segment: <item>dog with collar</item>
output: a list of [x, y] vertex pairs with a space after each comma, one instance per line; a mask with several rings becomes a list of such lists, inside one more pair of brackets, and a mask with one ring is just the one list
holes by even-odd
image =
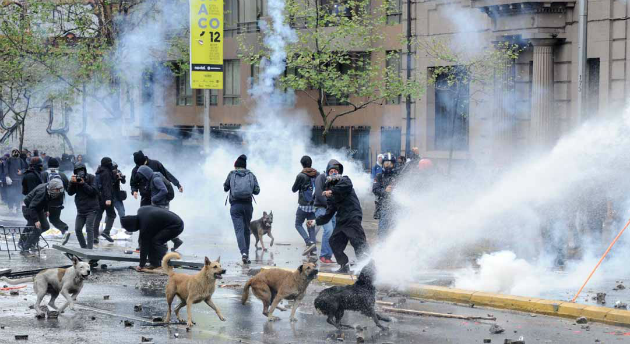
[[51, 298], [48, 304], [49, 307], [56, 309], [55, 302], [56, 298], [61, 294], [66, 299], [66, 303], [62, 307], [57, 310], [62, 314], [67, 307], [74, 311], [74, 303], [78, 295], [81, 291], [85, 280], [90, 276], [91, 272], [89, 263], [79, 261], [75, 256], [72, 267], [66, 269], [62, 268], [56, 268], [44, 270], [33, 277], [18, 279], [11, 279], [4, 277], [0, 277], [0, 280], [10, 285], [15, 285], [33, 282], [33, 288], [37, 296], [37, 300], [34, 306], [38, 316], [44, 314], [40, 308], [41, 302], [45, 296], [50, 294]]

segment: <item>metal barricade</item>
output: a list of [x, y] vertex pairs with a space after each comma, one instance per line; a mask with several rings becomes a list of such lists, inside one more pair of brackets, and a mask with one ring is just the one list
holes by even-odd
[[[31, 232], [35, 228], [30, 226], [0, 226], [0, 236], [3, 236], [0, 239], [0, 252], [6, 252], [11, 260], [11, 252], [17, 252], [21, 251], [18, 245], [20, 239], [24, 237], [28, 237]], [[49, 245], [45, 238], [40, 234], [40, 237], [36, 244], [36, 248], [39, 257], [41, 254], [41, 249], [49, 247]], [[39, 244], [43, 241], [43, 245]]]

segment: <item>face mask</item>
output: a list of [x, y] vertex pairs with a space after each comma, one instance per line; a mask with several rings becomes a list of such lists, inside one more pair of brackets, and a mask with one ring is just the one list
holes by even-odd
[[54, 199], [59, 197], [63, 193], [63, 189], [59, 190], [53, 189], [55, 190], [50, 190], [48, 191], [50, 198]]

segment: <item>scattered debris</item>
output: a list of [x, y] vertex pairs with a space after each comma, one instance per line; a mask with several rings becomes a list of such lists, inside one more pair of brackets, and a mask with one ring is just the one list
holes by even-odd
[[143, 308], [141, 304], [138, 304], [134, 306], [134, 310], [135, 312], [139, 312], [143, 310]]
[[489, 344], [491, 343], [491, 339], [486, 338], [486, 339], [483, 340], [484, 345], [485, 344]]
[[19, 291], [15, 290], [11, 290], [10, 293], [11, 296], [17, 296], [19, 295]]
[[50, 310], [52, 311], [48, 311], [47, 314], [46, 313], [48, 319], [57, 319], [59, 315], [59, 313], [58, 311]]
[[94, 321], [96, 320], [96, 317], [95, 316], [91, 316], [91, 320]]
[[124, 254], [133, 254], [133, 251], [131, 250], [126, 250], [125, 249]]
[[473, 303], [469, 305], [470, 308], [474, 308], [475, 306], [475, 304]]
[[504, 332], [506, 330], [497, 324], [494, 324], [490, 327], [489, 332], [492, 334], [500, 334]]
[[28, 335], [15, 335], [15, 340], [28, 340]]
[[586, 325], [587, 326], [582, 326], [581, 329], [588, 331], [590, 331], [590, 326]]
[[45, 318], [46, 314], [44, 313], [39, 313], [35, 315], [36, 318], [40, 320]]
[[106, 264], [102, 264], [101, 267], [101, 269], [106, 270], [108, 266]]
[[537, 317], [537, 315], [532, 313], [531, 312], [530, 317], [535, 317], [533, 318]]
[[622, 301], [617, 301], [614, 306], [614, 308], [619, 309], [623, 309], [627, 310], [627, 304], [625, 303], [620, 302]]
[[494, 317], [494, 315], [492, 314], [487, 314], [488, 317]]
[[344, 333], [340, 333], [337, 337], [337, 341], [340, 342], [344, 342], [345, 340], [345, 335]]
[[134, 322], [129, 320], [124, 320], [124, 326], [127, 327], [132, 327], [134, 326]]
[[105, 295], [103, 296], [104, 300], [109, 300], [110, 298], [110, 296], [109, 295]]
[[5, 326], [0, 326], [0, 329], [4, 330], [5, 328]]
[[153, 338], [149, 338], [142, 336], [141, 338], [141, 342], [144, 343], [153, 341]]
[[163, 322], [163, 318], [160, 316], [156, 316], [154, 317], [153, 317], [152, 321], [155, 322]]
[[593, 342], [597, 343], [601, 343], [602, 342], [598, 339], [594, 339], [596, 340]]
[[585, 317], [580, 317], [576, 319], [576, 323], [579, 324], [586, 324], [588, 323], [588, 319]]
[[483, 320], [496, 321], [496, 317], [484, 317], [470, 316], [454, 315], [439, 313], [422, 311], [406, 309], [401, 309], [389, 307], [383, 307], [382, 310], [388, 312], [407, 314], [421, 316], [430, 316], [448, 318], [468, 320]]
[[177, 338], [179, 338], [179, 333], [174, 333], [174, 337]]
[[615, 291], [620, 290], [624, 290], [625, 288], [626, 287], [622, 284], [620, 283], [614, 288], [612, 289]]
[[361, 344], [365, 343], [365, 341], [364, 330], [366, 329], [359, 325], [358, 324], [355, 328], [356, 332], [356, 338], [357, 344]]
[[218, 286], [221, 288], [239, 288], [242, 286], [239, 284], [223, 284]]
[[505, 338], [504, 344], [525, 344], [524, 338], [522, 335], [518, 340], [506, 339]]

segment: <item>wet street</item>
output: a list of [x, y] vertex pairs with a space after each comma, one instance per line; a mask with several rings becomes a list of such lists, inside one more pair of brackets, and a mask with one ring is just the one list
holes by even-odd
[[[253, 271], [263, 266], [296, 267], [301, 263], [301, 246], [279, 243], [263, 256], [260, 251], [251, 265], [245, 267], [238, 263], [238, 252], [226, 249], [227, 244], [211, 240], [203, 246], [184, 236], [185, 246], [182, 251], [184, 259], [202, 262], [204, 252], [213, 260], [221, 253], [221, 262], [228, 272], [219, 283], [213, 299], [228, 321], [221, 322], [213, 311], [203, 303], [193, 306], [193, 318], [196, 324], [189, 332], [182, 324], [164, 325], [159, 318], [164, 318], [167, 308], [164, 293], [166, 276], [137, 273], [129, 268], [129, 263], [102, 262], [90, 278], [79, 296], [76, 311], [68, 310], [57, 319], [35, 319], [35, 312], [28, 306], [34, 303], [35, 297], [30, 284], [15, 296], [6, 291], [0, 292], [0, 338], [6, 343], [25, 343], [15, 339], [15, 335], [28, 335], [27, 343], [141, 343], [143, 336], [148, 342], [167, 343], [357, 343], [357, 333], [354, 329], [338, 332], [325, 322], [325, 317], [316, 313], [312, 301], [325, 286], [319, 283], [313, 283], [297, 313], [298, 322], [289, 323], [289, 312], [275, 311], [280, 321], [268, 323], [262, 313], [262, 303], [252, 296], [246, 305], [241, 305], [240, 298], [243, 285]], [[364, 340], [368, 343], [483, 343], [485, 338], [494, 343], [504, 343], [505, 339], [517, 340], [521, 337], [528, 343], [629, 343], [630, 330], [601, 324], [576, 325], [574, 321], [524, 313], [496, 310], [445, 303], [408, 299], [401, 308], [468, 316], [495, 316], [499, 325], [506, 330], [501, 334], [490, 334], [489, 329], [494, 322], [388, 314], [393, 320], [389, 325], [390, 331], [380, 331], [370, 319], [353, 312], [347, 312], [343, 323], [365, 327]], [[51, 267], [68, 264], [69, 260], [54, 249], [43, 250], [41, 258], [26, 258], [16, 254], [10, 261], [5, 254], [0, 254], [0, 267], [11, 267], [14, 271], [38, 267]], [[101, 244], [100, 249], [122, 254], [125, 249], [133, 248], [133, 241], [117, 241], [115, 245]], [[398, 302], [401, 296], [381, 291], [378, 296], [385, 301]], [[337, 265], [321, 265], [322, 272], [336, 269]], [[59, 306], [65, 300], [61, 296], [56, 302]], [[141, 310], [136, 310], [135, 305], [142, 305]], [[183, 308], [182, 317], [187, 314]]]

